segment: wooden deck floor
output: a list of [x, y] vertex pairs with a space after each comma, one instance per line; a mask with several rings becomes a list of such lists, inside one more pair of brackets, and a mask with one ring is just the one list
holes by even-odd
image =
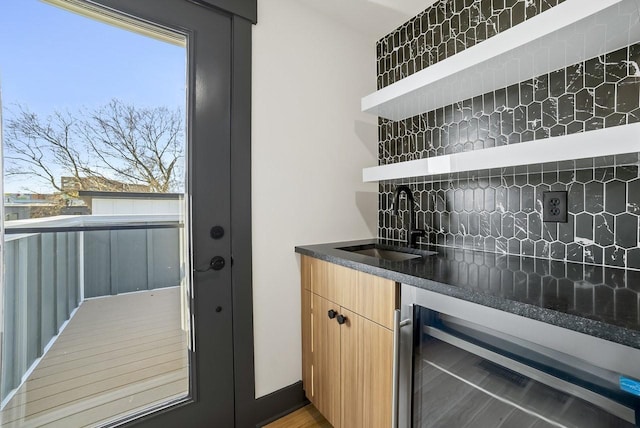
[[188, 390], [187, 336], [180, 326], [180, 300], [178, 287], [96, 299], [85, 301], [54, 344], [0, 414], [0, 426], [5, 427], [72, 427], [95, 426], [120, 417], [132, 411], [185, 395]]

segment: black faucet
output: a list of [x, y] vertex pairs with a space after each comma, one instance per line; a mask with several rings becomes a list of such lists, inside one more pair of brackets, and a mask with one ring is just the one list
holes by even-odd
[[417, 242], [417, 237], [426, 237], [426, 231], [423, 229], [417, 229], [416, 227], [414, 207], [415, 203], [412, 190], [406, 185], [401, 185], [396, 188], [394, 195], [394, 199], [393, 210], [395, 215], [399, 215], [399, 202], [401, 193], [405, 193], [407, 200], [407, 205], [408, 205], [410, 221], [407, 233], [407, 247], [415, 247]]

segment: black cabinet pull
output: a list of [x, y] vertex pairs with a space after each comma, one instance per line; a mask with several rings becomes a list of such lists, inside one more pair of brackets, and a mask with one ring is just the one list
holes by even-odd
[[343, 324], [347, 321], [347, 317], [344, 316], [340, 314], [340, 315], [337, 316], [337, 320], [338, 324], [342, 325]]
[[333, 319], [339, 314], [334, 310], [332, 309], [328, 311], [328, 315], [329, 319]]

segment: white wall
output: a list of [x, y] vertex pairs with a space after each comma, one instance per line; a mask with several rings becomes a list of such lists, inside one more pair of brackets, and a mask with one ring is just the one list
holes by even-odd
[[172, 214], [179, 215], [182, 211], [183, 201], [176, 199], [155, 199], [157, 200], [134, 198], [129, 199], [123, 198], [108, 198], [94, 198], [92, 201], [92, 214], [97, 215], [130, 215], [135, 214], [139, 215], [168, 214]]
[[377, 165], [377, 118], [360, 113], [360, 98], [375, 90], [375, 45], [349, 28], [293, 0], [260, 0], [258, 4], [258, 25], [253, 28], [253, 93], [252, 158], [253, 274], [256, 394], [260, 397], [301, 380], [300, 303], [299, 257], [294, 252], [294, 246], [308, 244], [375, 237], [377, 224], [377, 184], [362, 184], [362, 167]]

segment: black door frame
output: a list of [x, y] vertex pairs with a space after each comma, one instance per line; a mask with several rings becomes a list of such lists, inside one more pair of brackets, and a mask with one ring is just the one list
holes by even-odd
[[[231, 140], [231, 178], [232, 197], [231, 204], [233, 237], [232, 235], [233, 273], [233, 313], [234, 359], [236, 414], [236, 428], [259, 426], [306, 404], [301, 381], [281, 389], [258, 399], [255, 398], [254, 345], [253, 324], [251, 208], [251, 39], [252, 22], [234, 14], [232, 21], [233, 42]], [[246, 0], [245, 3], [255, 4], [255, 0]]]
[[[185, 2], [194, 4], [217, 13], [222, 20], [208, 25], [223, 27], [228, 34], [223, 37], [227, 45], [222, 54], [211, 51], [209, 60], [217, 63], [223, 73], [229, 73], [231, 83], [225, 105], [219, 104], [220, 113], [225, 119], [209, 139], [221, 137], [228, 139], [230, 210], [227, 217], [229, 224], [226, 245], [210, 239], [208, 233], [210, 227], [220, 223], [220, 219], [213, 219], [205, 224], [197, 224], [194, 218], [192, 242], [201, 255], [195, 254], [194, 264], [219, 254], [228, 259], [227, 267], [222, 271], [231, 276], [231, 308], [195, 296], [200, 311], [207, 311], [213, 323], [216, 316], [231, 317], [231, 333], [232, 349], [218, 350], [225, 360], [230, 358], [233, 365], [232, 397], [219, 397], [233, 409], [233, 420], [202, 420], [184, 419], [190, 412], [186, 409], [191, 405], [207, 406], [207, 391], [198, 391], [196, 378], [194, 402], [180, 403], [157, 412], [145, 415], [125, 425], [147, 428], [185, 426], [254, 428], [306, 404], [301, 381], [260, 398], [255, 399], [255, 383], [252, 280], [251, 199], [251, 87], [252, 25], [257, 23], [257, 0], [154, 0], [154, 8], [173, 7]], [[192, 195], [194, 207], [215, 206], [217, 198], [209, 192], [210, 187], [196, 176], [192, 177], [194, 185]], [[125, 12], [133, 10], [134, 17], [146, 15], [145, 11], [134, 12], [140, 6], [136, 0], [88, 0]], [[191, 148], [198, 152], [193, 170], [206, 168], [207, 157], [220, 155], [215, 148]], [[206, 362], [196, 354], [197, 371], [206, 370]], [[213, 311], [215, 305], [223, 306], [220, 313]], [[171, 28], [171, 23], [158, 22]], [[219, 272], [210, 272], [206, 275], [217, 275]]]
[[306, 404], [307, 401], [300, 381], [260, 398], [255, 398], [254, 334], [253, 325], [251, 198], [251, 103], [252, 81], [252, 26], [257, 23], [257, 0], [203, 0], [198, 3], [205, 3], [231, 14], [232, 26], [232, 42], [231, 137], [231, 219], [232, 235], [231, 242], [233, 263], [232, 276], [233, 300], [234, 373], [235, 381], [235, 428], [249, 428], [258, 427]]

